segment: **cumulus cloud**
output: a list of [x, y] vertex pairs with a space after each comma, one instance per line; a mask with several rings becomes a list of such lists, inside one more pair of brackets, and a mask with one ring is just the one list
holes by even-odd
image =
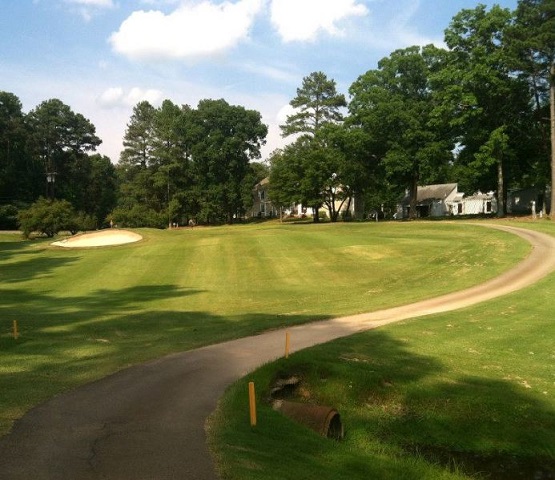
[[272, 0], [271, 7], [271, 20], [284, 42], [303, 41], [313, 41], [321, 31], [334, 36], [338, 36], [344, 34], [338, 26], [339, 22], [353, 16], [364, 16], [368, 14], [368, 8], [355, 0], [335, 0], [331, 1], [313, 0]]
[[149, 89], [145, 90], [137, 87], [132, 88], [127, 91], [120, 87], [112, 87], [105, 90], [97, 99], [98, 104], [104, 108], [130, 107], [135, 105], [141, 101], [147, 101], [155, 106], [160, 103], [163, 95], [161, 91], [154, 89]]
[[228, 1], [219, 4], [206, 0], [199, 3], [185, 2], [169, 14], [156, 10], [145, 11], [141, 10], [133, 12], [120, 26], [119, 30], [111, 35], [110, 40], [114, 51], [130, 58], [139, 60], [158, 59], [180, 59], [195, 58], [222, 53], [232, 48], [248, 37], [256, 15], [260, 12], [263, 6], [263, 0], [240, 0], [234, 4]]

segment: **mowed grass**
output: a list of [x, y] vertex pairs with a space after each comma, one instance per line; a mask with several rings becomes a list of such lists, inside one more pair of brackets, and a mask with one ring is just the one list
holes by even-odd
[[[259, 332], [267, 329], [402, 304], [452, 291], [486, 280], [505, 270], [528, 253], [530, 246], [515, 236], [477, 226], [446, 223], [389, 223], [302, 225], [270, 224], [175, 230], [171, 231], [139, 230], [145, 240], [135, 244], [87, 249], [64, 249], [50, 246], [47, 240], [24, 241], [12, 234], [0, 234], [0, 420], [0, 433], [7, 433], [13, 421], [35, 405], [52, 396], [125, 367], [170, 353]], [[12, 321], [18, 321], [19, 340], [12, 338]]]
[[[223, 478], [257, 480], [286, 479], [459, 479], [478, 478], [515, 480], [548, 479], [555, 476], [555, 343], [554, 302], [555, 278], [553, 274], [538, 284], [516, 293], [468, 309], [406, 321], [311, 348], [265, 366], [236, 383], [228, 390], [211, 422], [211, 441]], [[270, 388], [277, 378], [287, 378], [292, 376], [300, 377], [301, 383], [290, 399], [298, 402], [334, 406], [341, 414], [346, 434], [342, 442], [325, 439], [271, 409]], [[258, 425], [252, 429], [249, 424], [247, 384], [253, 380], [257, 388]], [[550, 222], [512, 223], [555, 235], [555, 226]]]

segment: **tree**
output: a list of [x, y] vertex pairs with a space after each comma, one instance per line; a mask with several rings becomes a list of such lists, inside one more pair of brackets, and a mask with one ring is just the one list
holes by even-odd
[[317, 152], [313, 145], [308, 138], [304, 137], [276, 152], [271, 156], [270, 186], [269, 195], [273, 202], [284, 207], [299, 204], [312, 208], [314, 221], [317, 222], [318, 212], [323, 203], [322, 195], [323, 177], [327, 174], [322, 171]]
[[20, 211], [18, 218], [20, 227], [26, 239], [34, 232], [38, 232], [45, 235], [50, 238], [63, 230], [74, 231], [76, 227], [77, 215], [71, 204], [65, 200], [60, 200], [46, 199], [42, 197], [27, 209]]
[[329, 80], [325, 74], [321, 72], [313, 72], [308, 77], [303, 78], [302, 87], [297, 89], [297, 94], [295, 98], [291, 100], [290, 105], [299, 111], [287, 117], [285, 124], [281, 126], [282, 134], [284, 137], [295, 134], [302, 134], [313, 136], [318, 132], [320, 128], [326, 124], [339, 122], [343, 119], [339, 108], [346, 107], [346, 101], [344, 95], [337, 93], [335, 80]]
[[344, 120], [340, 109], [347, 106], [344, 95], [337, 93], [335, 80], [329, 80], [323, 72], [314, 72], [303, 79], [302, 86], [297, 89], [297, 95], [289, 104], [297, 110], [294, 114], [287, 117], [286, 123], [281, 126], [283, 136], [301, 134], [295, 145], [283, 150], [281, 158], [276, 157], [273, 162], [274, 171], [272, 176], [277, 183], [272, 188], [273, 194], [280, 198], [288, 199], [290, 187], [283, 183], [288, 175], [282, 169], [290, 163], [291, 168], [296, 168], [295, 183], [301, 190], [302, 204], [312, 208], [314, 221], [319, 222], [318, 210], [323, 205], [327, 205], [332, 221], [336, 221], [338, 216], [337, 201], [348, 192], [348, 188], [337, 186], [340, 181], [338, 164], [343, 160], [343, 154], [334, 144], [329, 142], [325, 131], [327, 127], [338, 125]]
[[[153, 134], [156, 110], [148, 101], [141, 101], [133, 108], [133, 112], [125, 133], [123, 143], [124, 148], [120, 155], [117, 170], [120, 188], [119, 195], [120, 201], [119, 208], [125, 210], [134, 208], [137, 204], [141, 204], [143, 208], [157, 212], [161, 210], [160, 198], [154, 194], [152, 171], [148, 168], [153, 164], [157, 163], [153, 157], [154, 141], [154, 134]], [[146, 223], [140, 226], [147, 226], [150, 224]], [[145, 219], [153, 216], [147, 215]], [[120, 213], [117, 218], [122, 218]]]
[[[532, 90], [537, 118], [537, 123], [541, 128], [545, 117], [549, 116], [550, 129], [549, 127], [549, 135], [544, 135], [544, 156], [549, 158], [549, 142], [551, 146], [550, 166], [551, 172], [551, 209], [555, 204], [555, 61], [555, 0], [519, 0], [516, 11], [516, 18], [514, 26], [509, 30], [507, 42], [513, 56], [515, 68], [527, 79]], [[549, 114], [545, 111], [548, 103], [550, 105]], [[551, 142], [546, 141], [548, 136]]]
[[35, 160], [40, 162], [44, 169], [43, 174], [48, 175], [56, 180], [50, 183], [51, 188], [47, 194], [52, 197], [57, 196], [71, 200], [83, 186], [72, 179], [71, 172], [86, 155], [86, 152], [94, 151], [101, 141], [96, 135], [94, 125], [81, 114], [73, 112], [70, 108], [58, 99], [52, 99], [43, 102], [26, 116], [26, 122], [29, 128], [28, 143], [31, 154]]
[[10, 204], [14, 205], [20, 202], [32, 201], [41, 189], [44, 178], [43, 170], [38, 162], [33, 162], [26, 150], [27, 132], [25, 125], [25, 118], [20, 100], [16, 95], [6, 92], [0, 92], [0, 204]]
[[442, 67], [445, 57], [445, 52], [432, 46], [421, 48], [416, 46], [393, 52], [390, 56], [379, 61], [378, 70], [371, 70], [358, 78], [350, 88], [351, 100], [349, 107], [350, 115], [349, 123], [363, 130], [369, 138], [366, 142], [373, 155], [380, 159], [389, 180], [409, 188], [410, 196], [410, 218], [416, 217], [416, 196], [418, 183], [440, 180], [445, 171], [447, 165], [452, 159], [453, 144], [447, 132], [433, 121], [434, 92], [432, 84], [432, 74]]
[[117, 177], [115, 167], [107, 156], [96, 154], [88, 157], [87, 162], [87, 176], [86, 185], [84, 189], [83, 202], [82, 206], [74, 205], [78, 210], [82, 210], [87, 215], [91, 216], [94, 220], [94, 227], [99, 228], [105, 223], [108, 215], [116, 205], [117, 197]]
[[264, 143], [268, 128], [262, 123], [260, 113], [243, 107], [229, 105], [224, 99], [219, 100], [202, 100], [192, 115], [193, 128], [191, 150], [192, 166], [196, 190], [199, 200], [200, 211], [198, 212], [199, 220], [209, 223], [223, 221], [231, 224], [234, 218], [240, 217], [245, 213], [247, 206], [244, 202], [243, 189], [244, 178], [249, 174], [249, 161], [260, 158], [260, 148]]
[[[485, 190], [497, 190], [499, 217], [505, 214], [506, 185], [519, 175], [520, 167], [516, 161], [521, 137], [523, 129], [523, 120], [529, 113], [529, 91], [527, 85], [514, 75], [511, 65], [511, 58], [506, 47], [506, 34], [512, 23], [512, 12], [495, 5], [489, 12], [483, 4], [473, 9], [463, 10], [455, 16], [445, 34], [445, 40], [450, 50], [449, 63], [436, 78], [442, 86], [440, 109], [448, 112], [453, 127], [458, 135], [459, 152], [457, 158], [460, 172], [471, 180], [464, 187]], [[486, 155], [491, 155], [489, 160], [484, 159]]]
[[152, 175], [153, 196], [158, 199], [157, 211], [165, 210], [168, 218], [168, 223], [171, 228], [172, 219], [179, 214], [182, 206], [178, 196], [171, 202], [172, 196], [177, 190], [178, 186], [182, 188], [186, 186], [183, 181], [187, 171], [187, 164], [189, 160], [187, 153], [187, 140], [186, 117], [187, 109], [183, 109], [169, 100], [164, 100], [160, 108], [156, 109], [153, 120], [152, 137], [152, 144], [150, 168]]
[[349, 166], [345, 156], [339, 144], [333, 142], [331, 131], [322, 129], [314, 139], [307, 137], [302, 137], [279, 152], [275, 152], [271, 159], [270, 184], [270, 196], [273, 202], [282, 206], [289, 206], [293, 204], [300, 204], [312, 208], [314, 222], [318, 221], [318, 211], [324, 205], [328, 210], [330, 219], [333, 223], [338, 220], [339, 213], [344, 205], [349, 201], [352, 195], [352, 190], [349, 184], [345, 181], [348, 177]]
[[145, 169], [152, 159], [153, 141], [153, 131], [155, 112], [155, 108], [147, 101], [141, 101], [133, 108], [133, 112], [125, 133], [123, 143], [124, 149], [121, 154], [119, 164], [128, 168], [138, 167]]

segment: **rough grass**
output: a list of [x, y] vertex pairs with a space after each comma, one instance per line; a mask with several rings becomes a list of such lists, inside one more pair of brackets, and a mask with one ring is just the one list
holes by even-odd
[[[258, 332], [266, 329], [401, 304], [463, 288], [492, 277], [524, 256], [530, 247], [520, 239], [504, 233], [466, 225], [442, 223], [384, 223], [321, 225], [285, 225], [271, 223], [263, 225], [165, 231], [141, 230], [144, 241], [128, 245], [74, 250], [52, 247], [47, 240], [24, 241], [13, 235], [0, 233], [0, 434], [8, 430], [12, 422], [29, 408], [58, 393], [103, 376], [126, 366], [167, 354]], [[11, 331], [13, 319], [19, 322], [20, 338], [15, 342]]]

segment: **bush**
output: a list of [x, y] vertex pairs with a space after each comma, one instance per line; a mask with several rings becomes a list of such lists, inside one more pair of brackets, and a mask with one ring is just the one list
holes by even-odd
[[161, 228], [165, 228], [168, 223], [168, 219], [167, 214], [162, 214], [142, 205], [137, 204], [130, 208], [117, 208], [107, 217], [112, 220], [114, 225], [119, 227], [136, 228], [144, 227]]
[[14, 205], [0, 205], [0, 230], [16, 230], [18, 224], [17, 220], [18, 210]]
[[97, 228], [97, 223], [95, 218], [82, 212], [77, 212], [74, 216], [73, 225], [68, 226], [68, 230], [74, 235], [79, 231], [83, 231], [94, 230]]
[[27, 209], [20, 211], [18, 218], [19, 225], [25, 237], [29, 238], [32, 232], [37, 232], [51, 238], [60, 231], [65, 230], [73, 231], [76, 227], [77, 222], [76, 218], [77, 216], [71, 204], [65, 200], [49, 200], [41, 197], [38, 201], [33, 204]]

